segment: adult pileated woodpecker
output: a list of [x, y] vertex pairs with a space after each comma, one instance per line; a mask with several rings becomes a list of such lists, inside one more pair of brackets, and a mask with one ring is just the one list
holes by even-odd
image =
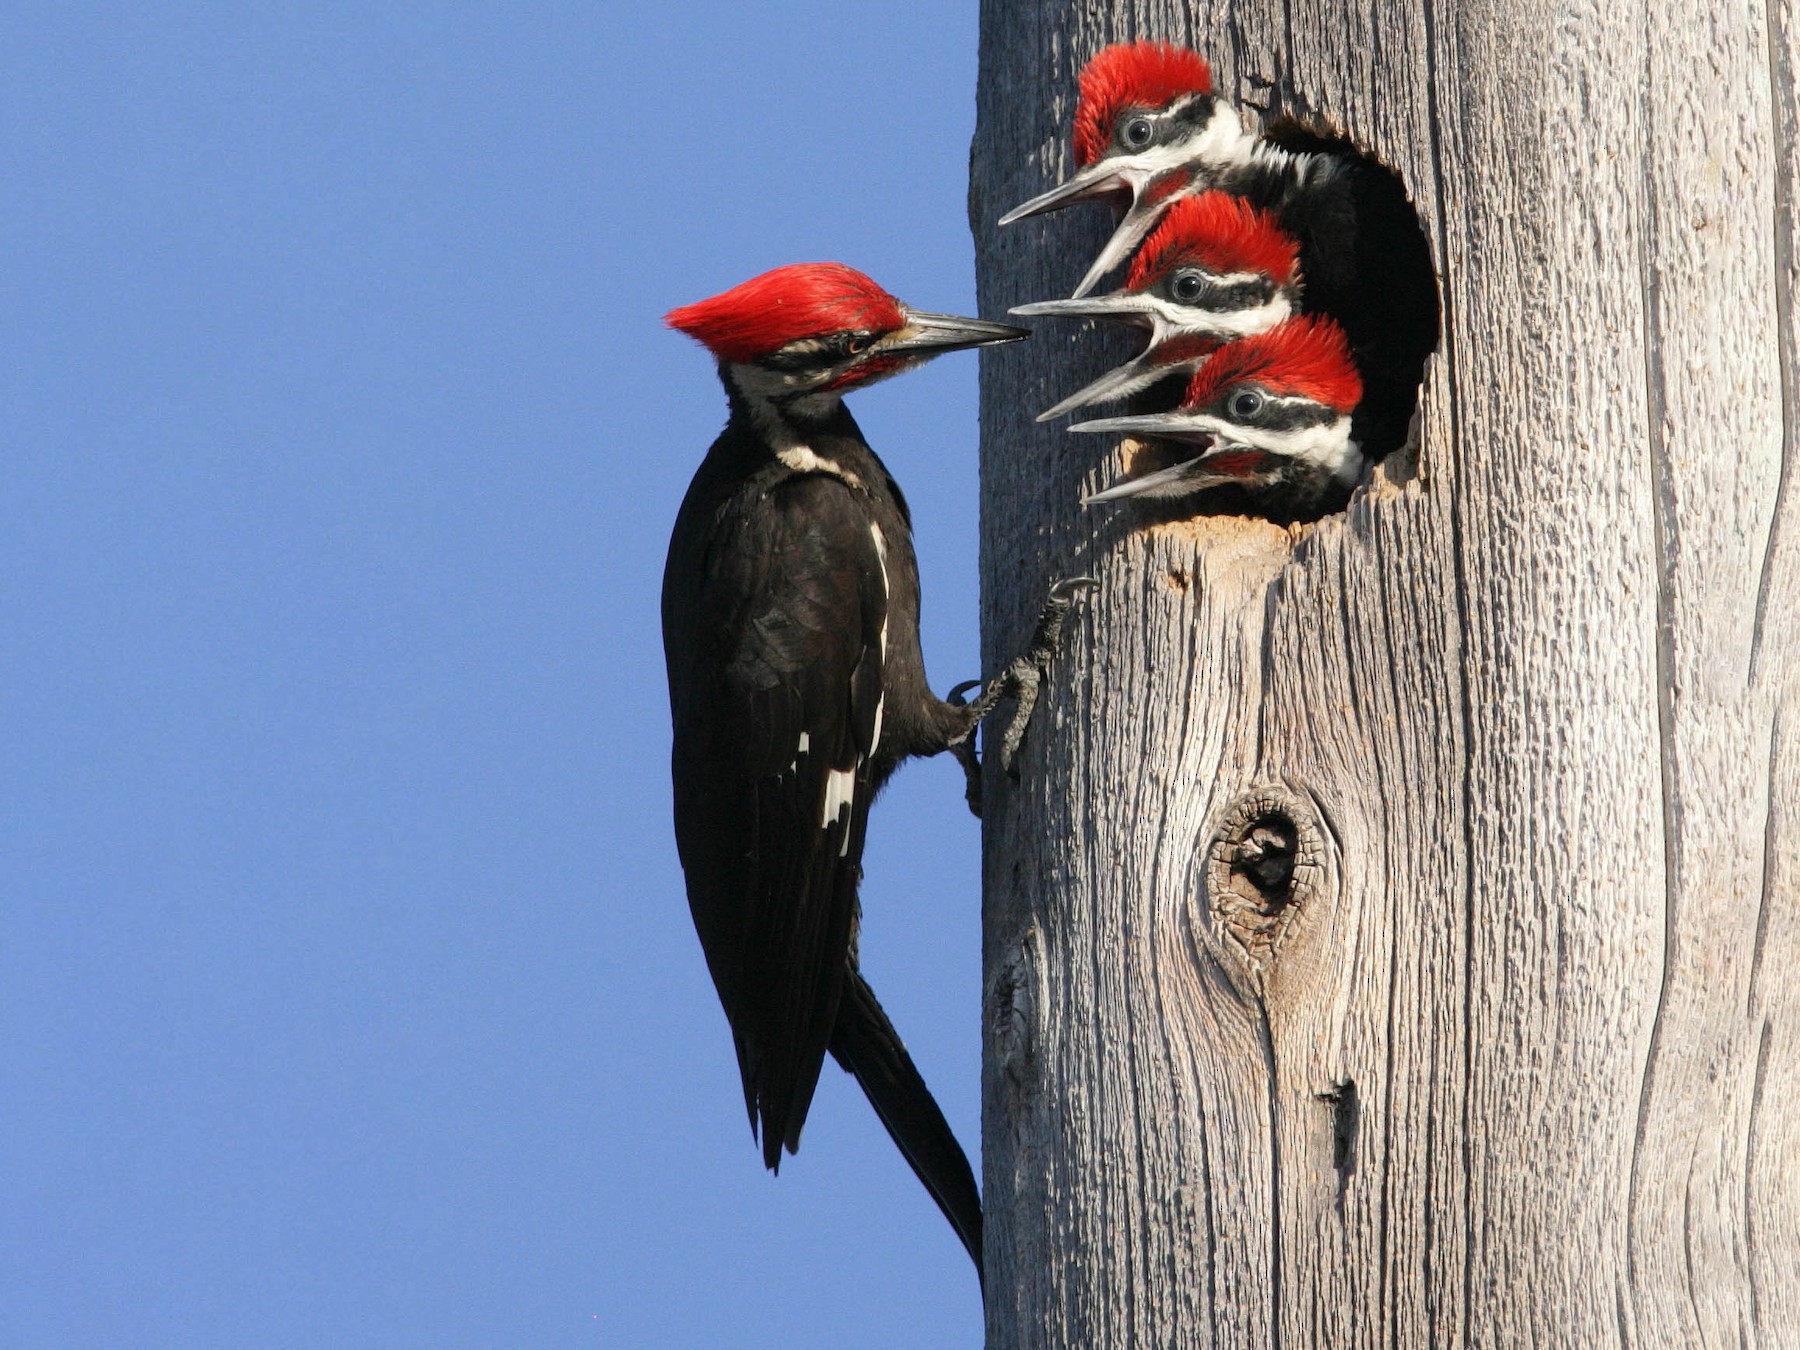
[[1354, 430], [1367, 458], [1376, 461], [1405, 443], [1426, 358], [1439, 342], [1437, 287], [1429, 247], [1400, 176], [1336, 133], [1282, 119], [1258, 135], [1244, 127], [1236, 109], [1213, 93], [1210, 69], [1197, 53], [1159, 44], [1139, 43], [1105, 48], [1083, 70], [1074, 122], [1074, 146], [1079, 171], [1062, 184], [1007, 213], [1001, 224], [1088, 199], [1126, 200], [1118, 226], [1074, 294], [1082, 296], [1147, 234], [1174, 201], [1217, 187], [1272, 211], [1283, 229], [1298, 242], [1304, 283], [1303, 312], [1328, 315], [1344, 330], [1366, 389]]
[[1010, 310], [1020, 316], [1095, 317], [1122, 321], [1148, 330], [1145, 350], [1039, 415], [1042, 422], [1096, 402], [1124, 397], [1179, 375], [1182, 386], [1220, 344], [1272, 327], [1298, 311], [1302, 284], [1298, 266], [1298, 246], [1269, 213], [1216, 189], [1175, 203], [1134, 257], [1124, 287], [1107, 295], [1029, 303]]
[[1238, 488], [1267, 513], [1300, 520], [1341, 508], [1364, 471], [1365, 459], [1352, 433], [1352, 415], [1364, 391], [1342, 331], [1323, 316], [1301, 316], [1219, 348], [1195, 374], [1181, 406], [1169, 412], [1097, 420], [1074, 425], [1071, 431], [1155, 436], [1198, 446], [1198, 453], [1169, 468], [1121, 482], [1086, 499], [1087, 504], [1131, 497], [1174, 498], [1222, 487]]
[[782, 1149], [796, 1151], [826, 1050], [857, 1078], [888, 1131], [981, 1268], [981, 1204], [967, 1159], [857, 966], [858, 882], [870, 801], [901, 759], [967, 746], [978, 721], [1002, 695], [1018, 694], [1025, 715], [1034, 677], [1049, 658], [1071, 597], [1056, 589], [1030, 653], [968, 706], [935, 698], [926, 682], [919, 635], [919, 581], [905, 499], [841, 402], [844, 394], [946, 351], [1023, 339], [1028, 331], [1003, 324], [914, 311], [848, 266], [812, 263], [774, 269], [716, 297], [670, 312], [666, 322], [704, 343], [717, 358], [731, 413], [685, 495], [671, 541], [661, 600], [672, 712], [675, 827], [693, 918], [735, 1043], [748, 1112], [768, 1167], [777, 1171]]

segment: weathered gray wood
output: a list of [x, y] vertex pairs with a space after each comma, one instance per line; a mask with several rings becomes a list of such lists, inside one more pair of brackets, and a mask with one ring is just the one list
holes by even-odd
[[[985, 864], [988, 991], [984, 1109], [989, 1335], [992, 1346], [1800, 1345], [1800, 465], [1796, 465], [1800, 23], [1791, 3], [1696, 8], [1553, 0], [1217, 0], [985, 0], [971, 200], [983, 313], [1068, 292], [1105, 234], [1103, 212], [1073, 211], [996, 230], [996, 216], [1063, 175], [1075, 71], [1105, 42], [1147, 36], [1190, 42], [1210, 57], [1228, 95], [1333, 119], [1407, 175], [1444, 273], [1446, 343], [1428, 378], [1417, 466], [1392, 465], [1343, 517], [1295, 531], [1227, 517], [1140, 529], [1133, 513], [1075, 504], [1119, 466], [1105, 445], [1033, 423], [1034, 413], [1119, 358], [1119, 336], [1058, 326], [983, 356], [983, 625], [990, 664], [1026, 631], [1045, 578], [1084, 569], [1106, 586], [1075, 624], [1013, 787], [990, 775]], [[1270, 924], [1237, 913], [1213, 839], [1256, 796], [1287, 803], [1307, 833], [1303, 895]]]

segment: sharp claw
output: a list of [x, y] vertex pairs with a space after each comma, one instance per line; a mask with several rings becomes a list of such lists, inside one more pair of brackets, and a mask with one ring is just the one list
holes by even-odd
[[1050, 590], [1050, 597], [1054, 600], [1072, 600], [1085, 591], [1099, 589], [1101, 584], [1098, 579], [1091, 576], [1082, 575], [1061, 580], [1053, 584]]
[[957, 707], [962, 707], [967, 705], [966, 695], [968, 691], [982, 686], [984, 681], [976, 679], [962, 682], [949, 691], [946, 697], [946, 701]]

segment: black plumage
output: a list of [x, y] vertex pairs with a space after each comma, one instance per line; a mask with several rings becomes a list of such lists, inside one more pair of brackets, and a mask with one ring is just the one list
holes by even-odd
[[668, 317], [716, 353], [731, 417], [696, 472], [677, 517], [663, 580], [662, 612], [672, 714], [675, 827], [693, 920], [733, 1036], [748, 1114], [769, 1169], [797, 1148], [826, 1053], [856, 1077], [890, 1135], [981, 1268], [980, 1199], [967, 1158], [858, 967], [858, 887], [869, 807], [902, 760], [955, 750], [976, 786], [972, 738], [980, 719], [1005, 695], [1019, 700], [1001, 755], [1009, 762], [1073, 597], [1067, 585], [1054, 590], [1029, 651], [969, 704], [937, 698], [927, 683], [919, 635], [919, 579], [906, 500], [841, 401], [845, 391], [902, 372], [940, 352], [1022, 339], [1024, 329], [909, 309], [856, 271], [837, 264], [801, 264], [775, 270]]
[[1400, 175], [1342, 136], [1285, 118], [1269, 125], [1261, 140], [1297, 159], [1254, 158], [1245, 168], [1227, 175], [1220, 185], [1271, 211], [1300, 246], [1301, 312], [1327, 315], [1342, 327], [1364, 383], [1364, 398], [1352, 421], [1352, 433], [1367, 460], [1378, 461], [1405, 443], [1428, 355], [1437, 347], [1440, 335], [1438, 290], [1428, 242]]
[[[854, 960], [858, 881], [868, 810], [876, 792], [903, 757], [940, 752], [971, 731], [972, 710], [935, 698], [927, 686], [918, 636], [918, 585], [907, 507], [894, 481], [841, 403], [806, 435], [812, 459], [834, 471], [798, 470], [779, 457], [734, 396], [734, 418], [701, 465], [678, 517], [665, 577], [663, 611], [675, 737], [673, 758], [677, 835], [697, 929], [734, 1033], [748, 1107], [769, 1167], [796, 1145]], [[826, 818], [828, 796], [846, 803]]]

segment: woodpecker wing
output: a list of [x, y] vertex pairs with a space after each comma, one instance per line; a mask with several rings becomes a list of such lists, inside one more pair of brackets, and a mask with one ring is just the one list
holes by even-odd
[[887, 586], [877, 538], [855, 492], [840, 479], [816, 472], [750, 484], [718, 521], [690, 586], [670, 589], [675, 606], [691, 605], [691, 615], [665, 613], [665, 630], [683, 624], [685, 644], [669, 641], [676, 730], [673, 760], [676, 832], [696, 927], [734, 1035], [747, 1105], [769, 1167], [776, 1168], [782, 1147], [795, 1151], [837, 1015], [857, 924], [857, 884], [873, 782], [869, 759], [879, 738]]

